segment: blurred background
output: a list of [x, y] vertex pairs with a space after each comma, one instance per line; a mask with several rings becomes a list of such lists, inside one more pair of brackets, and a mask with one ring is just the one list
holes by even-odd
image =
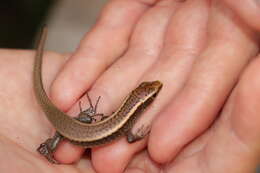
[[[84, 35], [90, 28], [94, 24], [98, 14], [107, 0], [79, 0], [75, 1], [71, 0], [9, 0], [7, 1], [2, 1], [0, 8], [0, 19], [1, 23], [0, 32], [0, 48], [9, 48], [30, 49], [34, 48], [34, 41], [42, 25], [47, 23], [49, 30], [48, 37], [45, 49], [60, 52], [71, 52], [75, 50], [79, 42]], [[255, 171], [256, 173], [260, 173], [260, 168]]]
[[34, 48], [34, 41], [42, 25], [47, 24], [49, 29], [48, 40], [47, 38], [46, 49], [61, 52], [70, 52], [74, 50], [83, 36], [94, 23], [99, 12], [107, 0], [79, 0], [75, 1], [69, 0], [10, 0], [6, 1], [2, 1], [0, 7], [0, 19], [1, 23], [0, 32], [0, 48], [15, 48], [30, 49]]

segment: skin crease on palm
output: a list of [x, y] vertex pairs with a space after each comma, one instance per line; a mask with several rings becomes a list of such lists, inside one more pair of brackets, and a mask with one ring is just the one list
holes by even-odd
[[[184, 173], [188, 172], [199, 173], [207, 172], [212, 173], [226, 172], [235, 173], [247, 173], [254, 172], [260, 153], [260, 135], [259, 101], [260, 94], [259, 90], [260, 62], [257, 57], [258, 49], [257, 30], [260, 30], [254, 19], [243, 21], [249, 16], [259, 17], [260, 13], [255, 12], [257, 6], [252, 6], [253, 0], [241, 2], [240, 7], [231, 0], [220, 1], [192, 0], [181, 1], [173, 0], [111, 0], [104, 9], [97, 23], [81, 42], [79, 48], [71, 55], [64, 55], [50, 52], [44, 55], [43, 74], [44, 84], [52, 99], [59, 108], [75, 116], [79, 110], [77, 102], [81, 95], [91, 87], [90, 94], [93, 99], [102, 96], [98, 111], [107, 114], [111, 113], [128, 93], [141, 81], [154, 80], [160, 79], [165, 85], [152, 106], [143, 114], [142, 123], [154, 120], [149, 138], [133, 144], [127, 144], [124, 138], [103, 147], [93, 149], [91, 161], [86, 157], [81, 158], [83, 150], [66, 142], [62, 143], [55, 154], [56, 158], [63, 163], [69, 163], [79, 161], [71, 165], [51, 165], [35, 151], [39, 144], [51, 135], [52, 128], [34, 99], [31, 78], [34, 51], [0, 50], [0, 112], [0, 154], [1, 160], [0, 169], [6, 172], [71, 172], [99, 172], [104, 173], [135, 172], [164, 172]], [[83, 105], [87, 107], [86, 98], [82, 97]], [[244, 9], [247, 5], [250, 15], [246, 14]], [[68, 57], [69, 61], [65, 62]]]

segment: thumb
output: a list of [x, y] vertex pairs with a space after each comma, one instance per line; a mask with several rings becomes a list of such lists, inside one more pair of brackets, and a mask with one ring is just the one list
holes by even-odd
[[260, 97], [260, 55], [258, 58], [253, 61], [246, 70], [239, 83], [237, 89], [234, 108], [232, 114], [231, 121], [231, 125], [234, 131], [243, 142], [252, 150], [254, 150], [254, 152], [258, 157], [260, 154]]
[[203, 158], [206, 159], [207, 167], [218, 172], [223, 172], [223, 170], [228, 170], [228, 172], [237, 173], [254, 172], [258, 164], [260, 153], [260, 77], [260, 59], [257, 59], [251, 63], [243, 74], [236, 88], [234, 89], [218, 119], [214, 123], [208, 132], [209, 139], [203, 151]]

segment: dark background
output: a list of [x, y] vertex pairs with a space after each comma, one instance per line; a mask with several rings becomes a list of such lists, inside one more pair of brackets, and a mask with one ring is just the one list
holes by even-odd
[[19, 48], [28, 49], [33, 47], [34, 38], [39, 28], [44, 23], [42, 23], [46, 17], [50, 8], [57, 0], [2, 0], [0, 3], [0, 19], [1, 23], [0, 32], [0, 48]]

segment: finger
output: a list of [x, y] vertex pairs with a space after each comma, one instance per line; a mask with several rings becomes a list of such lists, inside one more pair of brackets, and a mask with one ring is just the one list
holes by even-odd
[[[111, 112], [111, 108], [116, 111], [115, 105], [119, 105], [122, 100], [138, 83], [138, 81], [143, 74], [153, 63], [157, 58], [160, 51], [160, 46], [162, 43], [164, 35], [164, 31], [168, 23], [168, 21], [178, 4], [177, 4], [167, 0], [168, 1], [163, 1], [148, 11], [145, 14], [138, 24], [131, 39], [130, 46], [128, 50], [124, 56], [107, 70], [92, 87], [91, 93], [103, 96], [99, 102], [103, 105], [99, 107], [99, 111], [104, 112]], [[133, 155], [144, 146], [144, 142], [140, 142], [130, 145], [126, 143], [125, 139], [117, 141], [111, 145], [93, 150], [92, 158], [94, 167], [99, 171], [115, 172], [119, 172], [123, 170]], [[108, 166], [103, 166], [112, 164], [116, 162], [118, 164], [114, 167]], [[152, 53], [147, 53], [147, 50], [152, 51]], [[102, 104], [105, 103], [109, 102], [111, 104]], [[102, 160], [102, 165], [99, 161]], [[152, 33], [153, 38], [150, 37]], [[121, 152], [115, 152], [119, 150]]]
[[51, 91], [52, 100], [57, 106], [63, 110], [67, 110], [90, 86], [96, 79], [113, 61], [121, 56], [127, 47], [129, 38], [136, 23], [140, 17], [146, 10], [151, 5], [156, 1], [154, 0], [148, 0], [144, 2], [137, 0], [112, 0], [104, 8], [97, 22], [81, 42], [77, 50], [66, 64], [55, 80], [52, 86]]
[[254, 29], [258, 30], [259, 32], [260, 28], [260, 24], [258, 19], [260, 18], [260, 2], [257, 0], [222, 0], [233, 10], [234, 10], [237, 15], [243, 19], [243, 23], [244, 22]]
[[149, 110], [152, 114], [145, 116], [140, 117], [140, 121], [138, 121], [136, 127], [138, 127], [142, 124], [151, 124], [154, 118], [158, 113], [164, 109], [165, 105], [169, 104], [169, 103], [182, 88], [186, 81], [191, 69], [194, 62], [204, 46], [205, 46], [206, 36], [206, 29], [208, 18], [209, 5], [208, 1], [202, 0], [197, 1], [186, 1], [178, 10], [174, 15], [171, 20], [170, 24], [168, 26], [164, 42], [164, 46], [160, 54], [158, 63], [154, 64], [152, 68], [148, 71], [145, 74], [141, 80], [142, 81], [160, 80], [163, 84], [163, 88], [155, 102]]
[[260, 120], [259, 114], [260, 110], [259, 105], [259, 99], [260, 95], [259, 90], [260, 83], [259, 79], [260, 69], [259, 71], [260, 63], [260, 56], [258, 55], [257, 59], [253, 61], [247, 69], [240, 82], [237, 88], [236, 98], [235, 103], [234, 109], [230, 118], [231, 123], [231, 127], [238, 139], [248, 147], [252, 151], [253, 156], [258, 157], [260, 153], [260, 132], [259, 134], [260, 128], [259, 124]]
[[[257, 51], [257, 46], [254, 34], [245, 27], [241, 25], [238, 21], [229, 11], [219, 4], [215, 4], [215, 6], [210, 17], [208, 46], [202, 53], [196, 61], [185, 86], [179, 94], [172, 102], [160, 115], [156, 120], [152, 129], [149, 144], [149, 150], [153, 159], [161, 163], [167, 162], [174, 158], [181, 148], [193, 139], [209, 126], [214, 119], [232, 88], [237, 80], [238, 76], [249, 60]], [[162, 150], [158, 150], [158, 148], [162, 148]]]
[[[51, 92], [52, 101], [62, 110], [66, 110], [81, 96], [84, 91], [86, 91], [93, 82], [108, 66], [124, 52], [128, 45], [128, 39], [137, 21], [150, 5], [156, 2], [155, 0], [150, 0], [143, 2], [138, 0], [134, 1], [124, 0], [126, 1], [117, 0], [113, 0], [107, 4], [93, 29], [85, 37], [80, 44], [79, 48], [66, 64], [52, 85]], [[80, 147], [67, 143], [58, 148], [55, 154], [56, 159], [65, 163], [71, 163], [79, 158], [83, 151]], [[77, 111], [74, 109], [68, 113], [75, 116]], [[65, 151], [70, 151], [70, 149], [74, 151], [67, 155]]]
[[124, 173], [138, 173], [155, 172], [160, 172], [161, 170], [161, 166], [150, 159], [149, 154], [146, 150], [143, 150], [134, 156], [134, 157], [128, 165]]
[[[148, 72], [145, 72], [145, 77], [141, 80], [151, 80], [162, 79], [163, 81], [169, 78], [168, 82], [173, 80], [172, 77], [166, 76], [169, 74], [176, 68], [173, 74], [175, 79], [175, 74], [183, 74], [177, 71], [184, 68], [188, 69], [192, 63], [192, 58], [196, 58], [195, 54], [199, 52], [202, 46], [204, 41], [199, 37], [205, 33], [203, 28], [207, 22], [207, 11], [208, 7], [205, 1], [196, 2], [192, 1], [187, 1], [187, 5], [186, 3], [181, 4], [174, 15], [171, 19], [171, 23], [168, 25], [167, 32], [165, 36], [168, 39], [164, 40], [164, 46], [168, 42], [166, 46], [163, 51], [164, 52], [170, 53], [170, 45], [172, 45], [173, 49], [176, 50], [175, 48], [182, 48], [173, 55], [166, 57], [172, 60], [166, 61], [166, 58], [162, 64], [161, 59], [156, 61], [161, 63], [152, 66]], [[140, 150], [145, 143], [141, 142], [142, 143], [131, 144], [131, 151], [134, 149], [134, 152], [129, 152], [129, 151], [122, 152], [114, 157], [114, 155], [101, 155], [103, 150], [99, 149], [100, 152], [96, 152], [94, 156], [108, 160], [111, 165], [116, 159], [117, 165], [122, 165], [122, 169], [126, 165], [135, 153]], [[149, 111], [144, 113], [139, 121], [140, 125], [146, 123], [148, 119], [158, 112], [161, 104], [161, 106], [166, 103], [162, 101], [170, 94], [168, 93], [163, 93], [163, 91], [166, 91], [164, 87], [163, 89], [153, 105], [149, 107]], [[189, 60], [177, 61], [188, 55], [192, 56]], [[114, 148], [109, 148], [110, 153], [111, 152], [117, 149], [119, 145], [114, 145]], [[189, 18], [193, 13], [200, 14], [195, 16], [189, 20], [184, 20]], [[185, 61], [187, 66], [181, 65], [177, 69], [178, 65]], [[189, 33], [191, 33], [190, 27], [195, 32], [194, 35]], [[179, 82], [178, 80], [174, 82], [177, 86]], [[170, 63], [174, 64], [171, 68], [169, 64]], [[181, 80], [183, 76], [179, 76], [179, 80]], [[177, 62], [176, 64], [172, 63], [176, 60]], [[199, 27], [193, 27], [194, 25]], [[105, 151], [108, 148], [104, 148]], [[159, 56], [162, 57], [163, 55]], [[97, 167], [98, 165], [94, 166]]]
[[260, 97], [259, 89], [260, 83], [258, 77], [260, 74], [260, 60], [258, 56], [258, 59], [252, 62], [243, 75], [237, 86], [234, 90], [218, 120], [210, 130], [211, 134], [205, 147], [201, 153], [204, 157], [200, 157], [208, 160], [201, 161], [207, 164], [202, 165], [207, 169], [212, 170], [216, 172], [220, 172], [224, 170], [228, 170], [227, 172], [241, 173], [248, 172], [255, 172], [257, 166], [259, 161], [260, 149], [260, 134], [259, 136], [260, 129], [259, 125], [260, 121], [259, 112], [260, 112], [259, 103], [259, 95]]
[[[97, 172], [102, 172], [107, 173], [111, 172], [118, 173], [124, 172], [124, 170], [132, 158], [132, 157], [136, 152], [137, 148], [135, 147], [131, 147], [129, 143], [124, 139], [125, 140], [120, 139], [120, 140], [107, 145], [105, 147], [97, 148], [94, 149], [92, 155], [92, 162], [94, 167]], [[141, 145], [139, 145], [139, 150], [141, 149]], [[142, 144], [145, 141], [141, 141]]]
[[243, 74], [241, 79], [238, 84], [232, 92], [218, 118], [206, 132], [187, 146], [178, 156], [175, 160], [166, 167], [166, 171], [179, 173], [192, 171], [196, 173], [205, 172], [225, 172], [234, 173], [255, 172], [259, 159], [260, 151], [259, 143], [260, 145], [259, 134], [260, 130], [259, 123], [260, 122], [259, 111], [260, 111], [258, 102], [259, 98], [259, 87], [260, 83], [258, 77], [260, 74], [260, 60], [258, 56], [258, 59], [252, 62]]

